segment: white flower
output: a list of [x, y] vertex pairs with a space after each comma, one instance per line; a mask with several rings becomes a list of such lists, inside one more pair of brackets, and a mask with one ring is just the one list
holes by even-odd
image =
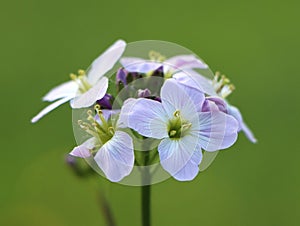
[[43, 97], [43, 101], [55, 102], [46, 107], [33, 118], [32, 118], [31, 122], [34, 123], [36, 122], [45, 115], [62, 104], [71, 100], [70, 104], [72, 108], [80, 108], [89, 107], [104, 96], [107, 90], [108, 86], [108, 79], [104, 76], [115, 64], [119, 59], [125, 50], [126, 44], [123, 40], [118, 40], [102, 54], [96, 59], [93, 62], [90, 69], [88, 70], [87, 74], [82, 70], [78, 70], [78, 76], [71, 74], [72, 80], [64, 83], [54, 88]]
[[94, 117], [91, 110], [88, 111], [88, 117], [89, 123], [81, 121], [79, 121], [79, 126], [92, 136], [92, 137], [73, 149], [70, 153], [71, 155], [82, 158], [93, 158], [98, 167], [102, 170], [105, 175], [110, 181], [115, 182], [122, 180], [125, 176], [129, 175], [133, 168], [134, 162], [134, 151], [132, 138], [124, 131], [119, 130], [119, 122], [114, 123], [111, 117], [115, 112], [108, 110], [100, 110], [100, 106], [96, 104], [95, 108], [98, 114]]

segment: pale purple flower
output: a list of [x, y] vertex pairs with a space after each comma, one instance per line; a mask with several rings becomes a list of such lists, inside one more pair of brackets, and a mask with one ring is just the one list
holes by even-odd
[[[144, 98], [134, 99], [128, 99], [124, 104], [121, 110], [120, 119], [121, 124], [135, 130], [143, 136], [152, 138], [161, 139], [158, 149], [161, 166], [176, 179], [182, 181], [193, 180], [199, 171], [199, 165], [202, 159], [202, 149], [211, 152], [227, 148], [234, 144], [237, 138], [238, 123], [233, 117], [219, 110], [215, 103], [206, 99], [204, 94], [195, 89], [180, 85], [175, 79], [167, 79], [161, 89], [161, 102], [156, 101]], [[204, 103], [208, 101], [211, 107], [202, 110]]]
[[145, 59], [133, 57], [124, 57], [120, 59], [121, 63], [127, 71], [132, 72], [146, 73], [151, 72], [163, 66], [163, 70], [165, 75], [169, 75], [175, 73], [180, 70], [190, 69], [195, 68], [206, 69], [209, 67], [205, 63], [193, 55], [180, 55], [176, 56], [166, 59], [158, 53], [154, 52], [154, 54], [150, 54], [150, 59]]
[[86, 74], [84, 70], [79, 70], [78, 76], [71, 74], [72, 80], [64, 83], [56, 87], [49, 92], [43, 97], [43, 101], [55, 102], [45, 108], [39, 113], [31, 120], [32, 123], [36, 122], [45, 115], [56, 108], [62, 104], [66, 102], [71, 101], [70, 103], [72, 108], [81, 108], [88, 107], [92, 105], [98, 100], [102, 98], [105, 94], [107, 90], [108, 86], [108, 79], [104, 76], [117, 62], [125, 50], [126, 44], [123, 40], [118, 40], [102, 54], [96, 59], [93, 62]]
[[226, 101], [226, 97], [233, 91], [234, 87], [230, 83], [228, 79], [224, 76], [220, 77], [221, 76], [217, 73], [213, 80], [208, 79], [197, 72], [192, 70], [185, 70], [187, 71], [182, 71], [175, 74], [173, 76], [178, 82], [184, 85], [198, 90], [206, 94], [213, 96], [217, 96], [223, 99], [226, 103], [226, 112], [234, 117], [238, 121], [239, 125], [239, 131], [243, 131], [246, 136], [251, 142], [256, 143], [257, 141], [254, 135], [244, 121], [239, 109], [231, 105]]
[[[134, 162], [134, 155], [133, 142], [131, 137], [125, 132], [119, 130], [118, 121], [115, 127], [111, 121], [110, 122], [112, 110], [103, 110], [103, 115], [101, 110], [101, 113], [97, 114], [98, 117], [89, 118], [93, 123], [89, 125], [86, 123], [81, 123], [81, 127], [85, 129], [87, 132], [93, 136], [80, 145], [74, 148], [70, 153], [71, 155], [82, 158], [93, 158], [96, 163], [110, 181], [116, 182], [122, 180], [125, 176], [129, 175], [133, 168]], [[100, 126], [102, 128], [99, 130]]]

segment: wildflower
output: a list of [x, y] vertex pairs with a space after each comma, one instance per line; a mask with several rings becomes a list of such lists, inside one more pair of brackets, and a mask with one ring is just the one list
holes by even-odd
[[151, 51], [149, 54], [149, 60], [140, 58], [132, 57], [124, 57], [120, 59], [121, 63], [127, 71], [131, 72], [148, 73], [154, 71], [160, 67], [164, 66], [164, 72], [165, 76], [170, 77], [174, 73], [180, 70], [196, 68], [205, 69], [209, 67], [199, 59], [192, 55], [180, 55], [172, 57], [168, 59], [157, 52]]
[[45, 115], [56, 108], [62, 104], [66, 102], [71, 101], [70, 103], [72, 108], [81, 108], [88, 107], [92, 105], [98, 100], [105, 96], [108, 86], [108, 80], [106, 77], [102, 76], [111, 69], [115, 64], [121, 56], [125, 49], [126, 43], [122, 40], [118, 40], [101, 55], [96, 59], [93, 62], [90, 69], [86, 72], [82, 70], [78, 70], [78, 75], [72, 74], [70, 76], [72, 80], [64, 83], [56, 87], [49, 92], [43, 97], [43, 101], [55, 102], [45, 108], [33, 118], [32, 118], [31, 122], [34, 123], [36, 122]]
[[[121, 124], [135, 130], [142, 136], [161, 139], [158, 150], [162, 167], [176, 179], [182, 181], [193, 180], [199, 171], [199, 165], [202, 159], [202, 153], [201, 149], [212, 152], [230, 147], [236, 141], [238, 125], [237, 121], [231, 116], [219, 110], [215, 103], [206, 99], [204, 94], [195, 89], [180, 85], [175, 79], [167, 79], [161, 89], [161, 102], [156, 101], [144, 98], [134, 99], [128, 99], [124, 104], [121, 110], [120, 119]], [[202, 109], [205, 102], [209, 103], [210, 108]]]
[[229, 104], [226, 99], [232, 92], [235, 88], [230, 82], [228, 78], [223, 75], [222, 76], [217, 72], [213, 79], [211, 80], [192, 70], [185, 70], [187, 71], [178, 72], [172, 76], [180, 83], [184, 85], [198, 90], [207, 94], [211, 96], [217, 96], [223, 99], [227, 103], [226, 108], [224, 112], [229, 114], [233, 116], [239, 123], [239, 127], [238, 131], [243, 131], [246, 136], [252, 143], [256, 143], [257, 141], [254, 135], [244, 121], [241, 113], [238, 108]]
[[91, 135], [92, 137], [73, 149], [70, 154], [77, 157], [86, 158], [92, 157], [108, 179], [111, 181], [116, 182], [122, 180], [125, 176], [129, 175], [133, 168], [134, 161], [133, 142], [131, 137], [125, 132], [119, 130], [118, 122], [114, 123], [111, 116], [111, 110], [109, 114], [103, 113], [98, 104], [94, 107], [97, 113], [95, 118], [90, 110], [88, 112], [88, 117], [89, 123], [81, 121], [78, 122], [81, 128]]

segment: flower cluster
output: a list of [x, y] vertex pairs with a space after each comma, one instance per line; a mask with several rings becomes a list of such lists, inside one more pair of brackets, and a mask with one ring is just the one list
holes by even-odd
[[[157, 141], [157, 146], [154, 151], [159, 157], [159, 162], [162, 168], [173, 177], [180, 181], [194, 180], [199, 171], [199, 166], [203, 158], [203, 152], [214, 152], [228, 148], [235, 143], [239, 132], [243, 131], [251, 142], [256, 142], [255, 137], [245, 123], [239, 110], [235, 107], [229, 104], [226, 98], [235, 88], [226, 77], [216, 73], [215, 78], [209, 79], [196, 70], [209, 69], [207, 65], [193, 54], [172, 56], [168, 59], [157, 52], [151, 51], [148, 59], [123, 56], [127, 44], [122, 40], [118, 40], [93, 62], [91, 66], [87, 71], [79, 70], [77, 75], [71, 73], [71, 80], [51, 90], [42, 100], [53, 102], [33, 118], [31, 122], [36, 122], [46, 114], [60, 105], [69, 101], [72, 109], [86, 109], [86, 117], [78, 121], [78, 126], [90, 136], [83, 143], [73, 149], [69, 154], [83, 158], [92, 158], [101, 170], [110, 181], [119, 181], [130, 174], [134, 166], [139, 160], [136, 154], [136, 139], [151, 139]], [[107, 74], [117, 63], [121, 65], [109, 78]], [[146, 147], [145, 152], [154, 149]], [[146, 163], [151, 165], [151, 160]]]

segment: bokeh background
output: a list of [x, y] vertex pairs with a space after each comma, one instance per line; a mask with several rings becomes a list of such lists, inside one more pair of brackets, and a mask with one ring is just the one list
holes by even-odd
[[255, 133], [259, 141], [256, 145], [250, 144], [242, 134], [234, 147], [220, 153], [211, 167], [191, 182], [179, 183], [172, 179], [153, 186], [152, 201], [153, 225], [158, 226], [174, 225], [243, 226], [261, 225], [265, 226], [300, 225], [300, 203], [299, 96], [298, 92], [300, 79], [299, 72], [300, 47], [299, 12], [300, 2], [295, 0], [211, 1], [125, 1], [67, 0], [63, 1], [18, 0], [0, 2], [0, 15], [1, 34], [0, 39], [1, 89], [1, 142], [0, 226], [60, 226], [105, 225], [99, 202], [99, 193], [105, 193], [111, 203], [118, 226], [140, 225], [140, 188], [111, 184], [100, 177], [79, 179], [64, 162], [65, 155], [75, 146], [71, 121], [71, 110], [67, 103], [34, 125], [30, 124], [30, 118], [47, 104], [41, 102], [41, 97], [52, 87], [69, 79], [68, 74], [80, 68], [87, 68], [93, 59], [116, 39], [122, 38], [129, 42], [148, 39], [166, 40], [180, 44], [192, 50], [207, 62], [213, 70], [219, 70], [229, 76], [237, 88], [229, 101], [240, 107], [245, 119]]

